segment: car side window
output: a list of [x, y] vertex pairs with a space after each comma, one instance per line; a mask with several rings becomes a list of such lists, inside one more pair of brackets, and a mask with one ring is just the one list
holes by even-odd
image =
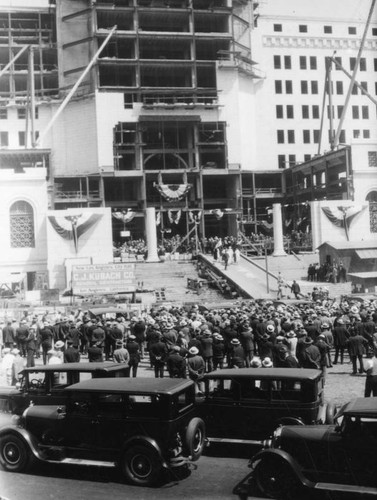
[[267, 399], [269, 391], [269, 383], [265, 381], [252, 379], [243, 379], [240, 385], [241, 391], [241, 398], [254, 399]]
[[272, 387], [273, 391], [272, 392], [272, 399], [282, 400], [280, 399], [295, 401], [301, 401], [301, 381], [282, 380], [275, 382], [275, 387]]
[[99, 394], [97, 399], [98, 411], [99, 416], [103, 415], [104, 416], [110, 416], [114, 418], [119, 418], [123, 416], [124, 410], [124, 403], [122, 394]]
[[55, 372], [50, 376], [51, 384], [51, 390], [54, 391], [59, 391], [63, 389], [69, 385], [67, 381], [67, 374], [63, 372]]
[[157, 414], [160, 407], [160, 397], [157, 393], [157, 395], [129, 395], [128, 399], [127, 410], [127, 416], [133, 417], [137, 416], [149, 417], [153, 418]]

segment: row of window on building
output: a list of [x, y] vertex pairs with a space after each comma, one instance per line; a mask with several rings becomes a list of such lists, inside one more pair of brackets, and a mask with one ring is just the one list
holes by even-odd
[[[27, 111], [28, 110], [24, 107], [20, 108], [17, 108], [17, 118], [22, 120], [26, 119]], [[9, 118], [8, 117], [8, 108], [4, 107], [5, 106], [0, 106], [0, 119], [4, 120]], [[35, 118], [37, 119], [39, 118], [39, 114], [38, 107], [36, 107], [35, 110]]]
[[[276, 107], [276, 119], [295, 119], [294, 105], [282, 105], [278, 104]], [[314, 119], [320, 119], [320, 109], [318, 105], [301, 105], [301, 119], [307, 119], [311, 118]], [[370, 115], [369, 110], [369, 106], [365, 105], [360, 106], [356, 105], [351, 105], [352, 119], [369, 119]], [[343, 104], [336, 106], [332, 106], [332, 118], [336, 118], [341, 118], [344, 108]], [[330, 118], [330, 106], [327, 106], [327, 117]], [[376, 117], [377, 115], [377, 107], [376, 109]]]
[[[0, 133], [0, 147], [8, 147], [9, 145], [9, 134], [7, 131], [3, 131], [1, 132]], [[22, 147], [26, 146], [26, 132], [22, 131], [18, 131], [18, 146]], [[34, 139], [37, 140], [39, 136], [39, 132], [37, 130], [35, 133]], [[31, 139], [29, 140], [32, 141], [32, 136], [30, 135]]]
[[[297, 134], [297, 131], [290, 129], [287, 130], [279, 129], [277, 131], [277, 144], [294, 144], [298, 142], [296, 138]], [[305, 144], [312, 144], [310, 143], [318, 144], [320, 137], [320, 130], [318, 129], [313, 130], [305, 129], [302, 132], [302, 142]], [[353, 129], [353, 137], [357, 139], [361, 138], [366, 139], [370, 139], [370, 129], [359, 130], [361, 129]], [[340, 134], [339, 141], [344, 144], [346, 143], [346, 133], [343, 129]], [[332, 132], [328, 131], [329, 142], [331, 142], [331, 133]]]
[[[293, 80], [275, 80], [275, 94], [293, 94]], [[319, 88], [318, 81], [314, 80], [310, 81], [304, 80], [300, 80], [300, 88], [301, 94], [308, 94], [310, 93], [315, 95], [319, 93]], [[344, 81], [337, 81], [335, 82], [331, 82], [331, 88], [332, 94], [343, 95], [344, 93]], [[358, 95], [359, 91], [361, 95], [362, 91], [357, 84], [354, 84], [352, 90], [352, 95]], [[368, 82], [362, 81], [359, 85], [368, 93]], [[375, 93], [377, 96], [377, 82], [375, 82]]]
[[[308, 33], [308, 25], [304, 24], [299, 24], [298, 27], [298, 32], [301, 33]], [[273, 31], [276, 32], [283, 32], [283, 24], [278, 23], [274, 23], [276, 24], [273, 24]], [[324, 25], [323, 28], [323, 33], [326, 34], [332, 34], [333, 32], [333, 26], [329, 25]], [[348, 35], [357, 35], [358, 33], [357, 27], [353, 26], [348, 26]], [[371, 32], [372, 36], [377, 36], [377, 28], [373, 27], [372, 26]]]
[[[315, 56], [309, 56], [301, 55], [298, 59], [299, 65], [299, 69], [304, 70], [310, 69], [311, 70], [318, 70], [318, 58]], [[292, 69], [292, 57], [289, 55], [274, 55], [273, 58], [274, 65], [274, 69], [285, 69], [289, 70]], [[366, 58], [360, 58], [358, 70], [363, 71], [367, 71], [367, 63]], [[351, 72], [355, 69], [357, 58], [355, 57], [349, 57], [349, 68]], [[342, 67], [342, 58], [338, 56], [334, 58], [337, 63]], [[377, 58], [373, 58], [374, 71], [377, 71]], [[335, 69], [341, 71], [341, 69], [337, 64]], [[325, 68], [326, 66], [326, 57], [324, 60]]]

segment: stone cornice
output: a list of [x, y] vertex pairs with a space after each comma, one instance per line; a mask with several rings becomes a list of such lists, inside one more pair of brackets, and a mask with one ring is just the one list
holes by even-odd
[[[336, 50], [358, 50], [360, 45], [360, 40], [347, 38], [331, 38], [321, 37], [299, 36], [277, 35], [264, 35], [262, 39], [264, 47], [299, 48], [327, 49]], [[377, 51], [377, 40], [370, 40], [366, 40], [364, 50]]]

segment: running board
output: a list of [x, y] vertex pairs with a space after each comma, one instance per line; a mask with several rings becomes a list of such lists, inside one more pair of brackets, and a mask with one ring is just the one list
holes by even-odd
[[206, 439], [210, 442], [219, 443], [241, 444], [245, 444], [263, 446], [263, 441], [251, 440], [238, 439], [218, 438], [213, 438], [209, 437]]
[[331, 483], [319, 483], [314, 484], [314, 489], [323, 490], [343, 492], [350, 493], [367, 494], [377, 496], [377, 488], [361, 486]]
[[96, 466], [112, 468], [116, 466], [116, 462], [111, 462], [96, 460], [90, 460], [74, 458], [65, 458], [61, 460], [46, 460], [46, 462], [50, 463], [54, 463], [74, 465]]

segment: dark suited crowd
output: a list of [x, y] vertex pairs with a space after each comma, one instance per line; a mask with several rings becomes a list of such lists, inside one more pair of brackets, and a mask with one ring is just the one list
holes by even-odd
[[[85, 357], [89, 362], [108, 361], [126, 364], [129, 376], [137, 377], [141, 359], [154, 371], [154, 377], [190, 378], [196, 382], [198, 393], [202, 390], [201, 382], [204, 373], [223, 368], [263, 367], [268, 368], [275, 367], [318, 368], [325, 373], [333, 364], [351, 362], [351, 374], [367, 373], [370, 393], [377, 393], [377, 363], [365, 363], [366, 358], [372, 359], [377, 346], [377, 303], [369, 301], [355, 303], [320, 300], [298, 305], [281, 305], [268, 300], [242, 302], [231, 307], [211, 310], [195, 305], [189, 307], [161, 306], [139, 313], [118, 313], [111, 318], [96, 315], [80, 309], [69, 312], [67, 316], [59, 315], [53, 319], [46, 317], [25, 317], [18, 324], [10, 320], [2, 326], [2, 344], [5, 349], [17, 349], [28, 365], [32, 367], [36, 357], [41, 357], [43, 363], [76, 362]], [[374, 387], [371, 376], [376, 378]]]

